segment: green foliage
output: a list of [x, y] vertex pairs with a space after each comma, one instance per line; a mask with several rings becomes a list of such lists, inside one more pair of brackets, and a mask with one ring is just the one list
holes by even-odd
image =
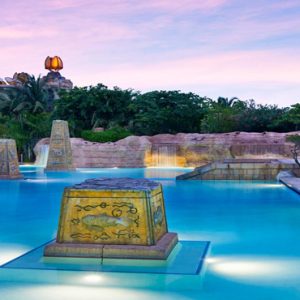
[[239, 129], [239, 125], [240, 115], [242, 111], [246, 108], [246, 103], [242, 101], [235, 97], [230, 99], [221, 97], [219, 97], [216, 102], [209, 100], [209, 108], [207, 112], [202, 120], [201, 125], [201, 132], [208, 133], [221, 133], [234, 131]]
[[31, 160], [33, 157], [33, 152], [32, 150], [36, 142], [41, 138], [49, 136], [51, 127], [51, 113], [46, 112], [47, 94], [44, 88], [44, 83], [39, 76], [36, 80], [36, 78], [32, 75], [24, 86], [12, 88], [0, 89], [0, 120], [1, 124], [0, 129], [0, 138], [11, 138], [16, 140], [18, 152], [23, 155], [24, 160]]
[[286, 108], [279, 108], [275, 105], [256, 105], [254, 101], [250, 99], [247, 104], [244, 110], [240, 113], [239, 131], [255, 132], [272, 131], [288, 131], [288, 127], [283, 124], [284, 123], [279, 124], [279, 120], [286, 114], [287, 110]]
[[[7, 137], [16, 139], [19, 151], [27, 159], [32, 158], [32, 149], [37, 140], [50, 135], [51, 123], [53, 119], [68, 120], [71, 136], [81, 136], [88, 140], [98, 142], [110, 142], [126, 137], [132, 133], [138, 135], [152, 135], [161, 133], [198, 132], [211, 133], [237, 131], [259, 132], [268, 131], [291, 131], [300, 129], [300, 104], [296, 104], [288, 108], [279, 108], [274, 105], [256, 105], [254, 101], [242, 101], [235, 97], [231, 98], [220, 97], [214, 100], [191, 93], [183, 93], [179, 91], [153, 91], [145, 93], [136, 92], [130, 89], [124, 90], [116, 87], [109, 89], [102, 84], [82, 88], [76, 87], [69, 91], [63, 90], [59, 93], [60, 99], [54, 100], [54, 105], [49, 104], [49, 96], [46, 85], [41, 78], [32, 76], [24, 86], [15, 88], [8, 87], [0, 89], [0, 137]], [[94, 127], [103, 127], [109, 130], [102, 132], [92, 132]]]
[[215, 104], [218, 106], [225, 108], [225, 107], [229, 108], [227, 107], [233, 107], [238, 105], [243, 102], [236, 97], [234, 97], [230, 99], [222, 97], [218, 97], [218, 98]]
[[300, 135], [290, 135], [285, 139], [289, 142], [291, 142], [295, 144], [300, 146]]
[[138, 95], [132, 104], [131, 107], [134, 112], [133, 118], [129, 125], [133, 132], [140, 135], [151, 135], [161, 133], [195, 132], [199, 132], [201, 120], [206, 112], [207, 106], [206, 104], [208, 100], [192, 93], [182, 93], [178, 91], [154, 91], [147, 93]]
[[6, 89], [0, 92], [0, 110], [2, 113], [11, 114], [17, 118], [25, 112], [30, 113], [40, 113], [46, 111], [47, 95], [46, 91], [44, 89], [44, 83], [39, 76], [36, 80], [35, 76], [31, 76], [24, 86]]
[[131, 132], [123, 128], [119, 127], [115, 127], [101, 132], [94, 132], [90, 130], [86, 130], [82, 131], [81, 136], [83, 139], [94, 142], [99, 142], [103, 143], [108, 142], [114, 142], [132, 135]]
[[23, 158], [27, 161], [33, 160], [33, 149], [38, 140], [42, 138], [50, 136], [51, 124], [51, 115], [48, 113], [40, 113], [35, 115], [31, 114], [25, 115], [22, 124], [18, 120], [1, 115], [0, 118], [0, 138], [8, 138], [15, 139], [17, 144], [18, 152], [23, 155]]
[[291, 106], [291, 108], [288, 113], [287, 116], [288, 120], [294, 125], [295, 125], [295, 130], [299, 130], [300, 126], [300, 104], [298, 103], [296, 104]]
[[206, 133], [221, 133], [234, 131], [238, 129], [237, 125], [238, 125], [237, 121], [238, 117], [237, 113], [233, 110], [227, 107], [217, 107], [209, 110], [203, 119], [201, 123], [201, 132]]
[[129, 107], [136, 94], [131, 90], [122, 90], [116, 87], [112, 90], [101, 84], [96, 85], [98, 86], [93, 86], [81, 88], [76, 87], [70, 91], [62, 91], [60, 94], [60, 99], [56, 101], [55, 105], [54, 118], [68, 121], [73, 134], [78, 135], [81, 131], [101, 126], [102, 127], [107, 128], [115, 126], [126, 126], [132, 115]]
[[18, 149], [21, 149], [26, 142], [27, 137], [20, 124], [17, 120], [11, 119], [7, 116], [0, 115], [0, 124], [1, 122], [0, 129], [0, 138], [11, 138], [16, 140], [17, 145]]
[[297, 163], [298, 167], [300, 167], [300, 163], [298, 158], [300, 151], [300, 136], [298, 135], [291, 135], [287, 137], [287, 141], [291, 142], [295, 145], [294, 146], [291, 150], [291, 152], [295, 161], [296, 165]]
[[296, 104], [291, 106], [291, 108], [286, 108], [285, 114], [282, 115], [277, 121], [278, 127], [281, 128], [285, 128], [284, 132], [285, 131], [296, 131], [300, 129], [300, 104], [298, 103]]

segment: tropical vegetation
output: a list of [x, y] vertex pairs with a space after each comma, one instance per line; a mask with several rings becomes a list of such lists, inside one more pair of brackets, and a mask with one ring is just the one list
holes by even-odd
[[298, 134], [294, 135], [289, 135], [287, 138], [288, 141], [293, 143], [293, 147], [292, 147], [291, 151], [293, 158], [294, 159], [296, 164], [300, 167], [299, 155], [300, 153], [300, 135], [296, 135]]
[[[117, 87], [110, 89], [102, 84], [86, 87], [76, 87], [69, 91], [61, 90], [59, 94], [59, 99], [54, 100], [49, 95], [49, 88], [46, 88], [42, 79], [33, 76], [21, 87], [6, 87], [0, 89], [0, 138], [11, 138], [16, 139], [19, 153], [26, 160], [33, 160], [33, 148], [38, 139], [50, 136], [51, 124], [52, 120], [57, 119], [68, 120], [71, 136], [82, 137], [87, 140], [100, 142], [115, 141], [130, 135], [152, 135], [162, 133], [168, 133], [175, 134], [180, 132], [217, 133], [236, 131], [258, 132], [271, 131], [283, 132], [300, 130], [300, 103], [287, 107], [281, 108], [275, 105], [268, 105], [256, 104], [254, 100], [241, 100], [236, 97], [230, 98], [219, 97], [215, 100], [192, 93], [186, 93], [179, 91], [154, 91], [143, 93], [130, 89], [123, 90]], [[96, 127], [101, 127], [106, 130], [102, 132], [94, 132]]]

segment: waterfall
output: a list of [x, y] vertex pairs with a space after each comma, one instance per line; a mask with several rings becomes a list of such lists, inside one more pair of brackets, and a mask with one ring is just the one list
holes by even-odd
[[35, 165], [39, 166], [46, 167], [48, 158], [49, 150], [49, 145], [41, 145], [38, 152], [35, 163]]
[[177, 145], [175, 144], [155, 144], [157, 145], [153, 145], [152, 152], [153, 157], [154, 165], [158, 167], [176, 167], [176, 161]]

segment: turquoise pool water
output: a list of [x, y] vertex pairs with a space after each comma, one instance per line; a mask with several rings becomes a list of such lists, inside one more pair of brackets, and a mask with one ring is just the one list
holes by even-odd
[[152, 178], [163, 183], [169, 230], [178, 232], [180, 239], [189, 241], [208, 240], [212, 242], [204, 276], [145, 274], [107, 273], [19, 269], [0, 269], [0, 300], [29, 299], [114, 299], [118, 297], [124, 299], [273, 299], [300, 299], [300, 196], [279, 183], [271, 182], [175, 181], [173, 177], [186, 171], [182, 169], [81, 169], [76, 172], [49, 172], [45, 174], [42, 169], [25, 167], [21, 168], [26, 180], [9, 181], [5, 180], [0, 181], [0, 263], [2, 264], [54, 238], [56, 233], [62, 191], [65, 186], [80, 182], [87, 178], [100, 177], [117, 177]]

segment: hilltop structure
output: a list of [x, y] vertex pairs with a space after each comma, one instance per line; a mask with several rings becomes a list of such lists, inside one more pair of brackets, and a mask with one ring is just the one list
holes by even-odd
[[[48, 56], [45, 61], [45, 69], [49, 70], [49, 73], [45, 76], [41, 77], [45, 84], [44, 86], [45, 90], [47, 90], [50, 100], [54, 100], [59, 99], [59, 90], [63, 89], [64, 90], [69, 90], [73, 88], [73, 84], [71, 80], [67, 79], [58, 72], [63, 69], [63, 63], [60, 57], [56, 56], [52, 58]], [[30, 77], [29, 73], [23, 72], [19, 73], [15, 72], [12, 78], [10, 77], [5, 77], [4, 79], [0, 78], [0, 88], [3, 89], [21, 87], [27, 83]]]

